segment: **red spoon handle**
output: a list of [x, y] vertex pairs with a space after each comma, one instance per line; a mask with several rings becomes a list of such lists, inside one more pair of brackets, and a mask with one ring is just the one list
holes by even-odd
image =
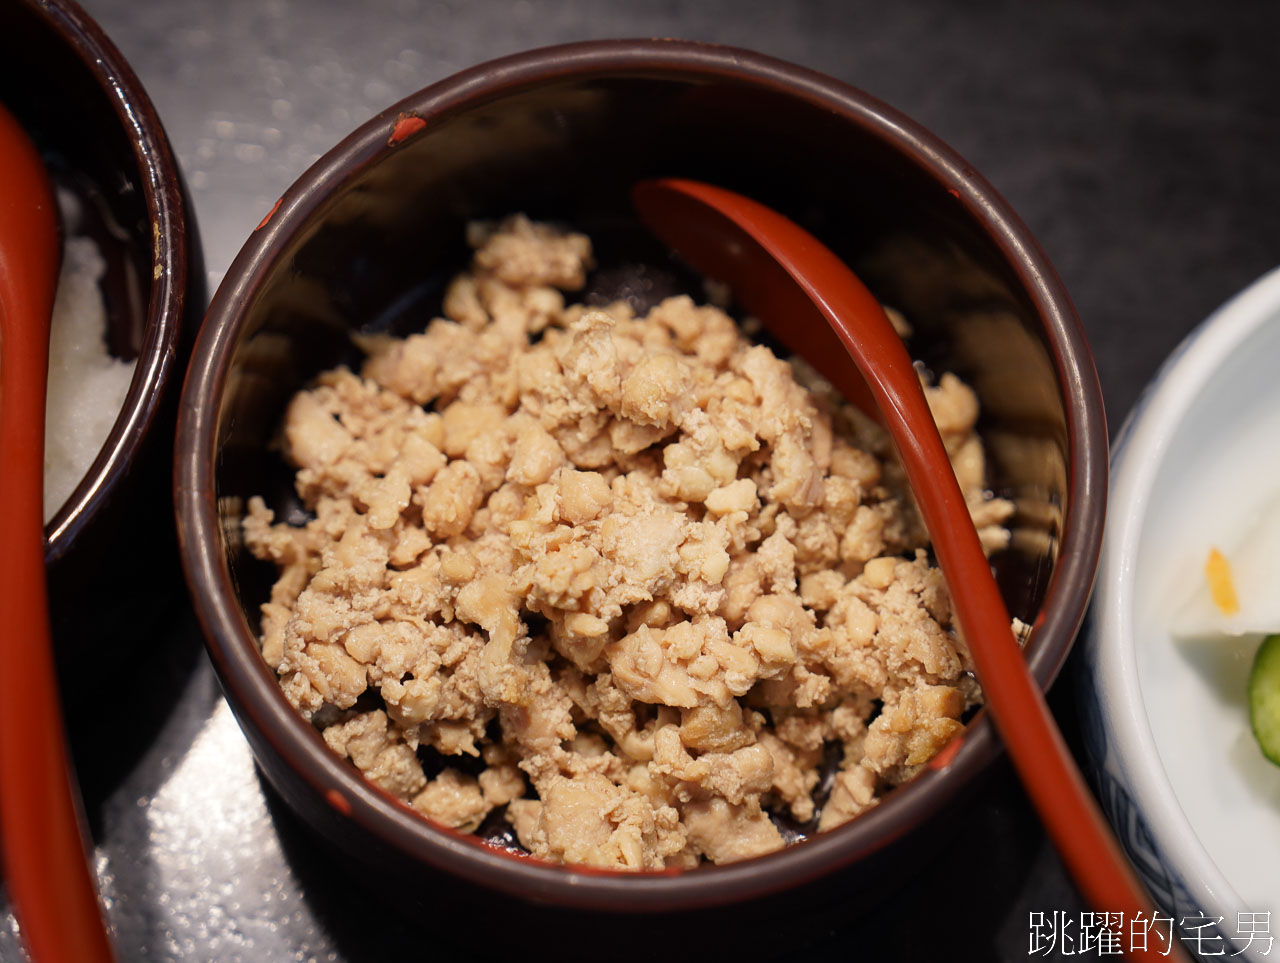
[[[654, 230], [702, 271], [733, 284], [741, 302], [797, 353], [811, 362], [853, 401], [880, 418], [896, 443], [952, 597], [959, 629], [970, 648], [991, 715], [1027, 791], [1057, 849], [1087, 902], [1098, 911], [1151, 918], [1156, 908], [1134, 874], [1084, 782], [1013, 636], [1009, 615], [990, 568], [908, 352], [877, 301], [854, 273], [821, 242], [776, 211], [735, 193], [703, 183], [677, 178], [638, 184], [633, 196]], [[1170, 959], [1170, 953], [1137, 949], [1129, 954], [1136, 959]], [[856, 374], [841, 359], [846, 356], [855, 362]], [[1169, 943], [1173, 958], [1181, 958], [1180, 949]]]
[[1088, 903], [1101, 911], [1122, 913], [1127, 920], [1140, 911], [1150, 916], [1155, 908], [1136, 878], [1079, 772], [1011, 631], [1011, 622], [953, 472], [935, 466], [949, 466], [949, 459], [907, 351], [889, 324], [859, 324], [853, 320], [884, 312], [878, 302], [845, 265], [823, 248], [824, 255], [810, 252], [805, 272], [822, 280], [807, 288], [853, 357], [888, 421], [914, 426], [913, 432], [892, 432], [955, 605], [956, 619], [971, 651], [989, 710], [1025, 787], [1072, 876]]
[[34, 963], [104, 963], [113, 959], [87, 860], [81, 819], [67, 752], [54, 667], [46, 595], [42, 514], [44, 414], [48, 361], [48, 328], [60, 254], [53, 194], [41, 159], [15, 120], [0, 107], [0, 329], [0, 532], [0, 826], [5, 880], [26, 947]]

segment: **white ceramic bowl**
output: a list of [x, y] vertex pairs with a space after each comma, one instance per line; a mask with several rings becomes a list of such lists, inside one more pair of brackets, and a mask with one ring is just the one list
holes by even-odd
[[[1272, 913], [1268, 936], [1280, 937], [1280, 768], [1265, 761], [1250, 733], [1244, 688], [1259, 635], [1235, 641], [1179, 641], [1172, 635], [1171, 622], [1194, 581], [1201, 578], [1208, 546], [1231, 537], [1252, 509], [1276, 500], [1280, 487], [1280, 275], [1277, 268], [1216, 311], [1178, 347], [1138, 403], [1113, 445], [1111, 490], [1101, 564], [1083, 649], [1081, 708], [1087, 750], [1103, 806], [1163, 913], [1183, 923], [1184, 936], [1213, 921], [1224, 940], [1235, 940], [1241, 959], [1268, 960], [1280, 956], [1260, 933], [1265, 917], [1238, 915]], [[1206, 941], [1199, 948], [1206, 959], [1229, 945]]]

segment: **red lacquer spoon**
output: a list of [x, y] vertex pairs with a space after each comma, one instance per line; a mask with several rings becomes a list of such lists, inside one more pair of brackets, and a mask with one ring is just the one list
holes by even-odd
[[77, 796], [72, 780], [56, 682], [46, 596], [42, 500], [44, 423], [49, 328], [60, 254], [56, 205], [46, 170], [36, 150], [14, 118], [0, 106], [0, 494], [0, 830], [5, 881], [25, 945], [34, 963], [109, 963], [113, 958], [89, 866]]
[[[1008, 615], [909, 355], [877, 300], [841, 260], [803, 229], [771, 209], [733, 192], [686, 179], [644, 181], [632, 191], [636, 208], [649, 227], [702, 274], [731, 284], [736, 298], [791, 350], [808, 361], [851, 401], [885, 425], [897, 447], [951, 594], [957, 621], [972, 654], [989, 711], [1027, 791], [1083, 897], [1098, 911], [1150, 918], [1156, 906], [1138, 882], [1086, 786], [1017, 645]], [[1170, 960], [1168, 952], [1131, 952], [1132, 958]]]

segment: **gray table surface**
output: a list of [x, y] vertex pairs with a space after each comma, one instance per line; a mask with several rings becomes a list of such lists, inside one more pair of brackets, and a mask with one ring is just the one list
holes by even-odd
[[[932, 129], [971, 161], [1004, 194], [1042, 243], [1072, 292], [1096, 354], [1113, 432], [1170, 349], [1218, 304], [1280, 260], [1280, 208], [1276, 183], [1280, 128], [1276, 76], [1280, 5], [1274, 2], [1076, 3], [818, 2], [466, 0], [83, 0], [130, 61], [154, 100], [191, 187], [212, 290], [257, 222], [298, 173], [373, 113], [430, 82], [497, 55], [568, 40], [628, 36], [677, 36], [749, 47], [813, 67], [872, 92]], [[97, 867], [126, 960], [307, 961], [486, 958], [484, 934], [397, 911], [334, 872], [325, 842], [313, 839], [259, 779], [243, 739], [218, 692], [185, 599], [176, 599], [167, 620], [120, 671], [122, 679], [165, 691], [164, 698], [140, 697], [105, 728], [92, 708], [71, 709], [71, 733], [98, 845]], [[850, 892], [835, 911], [794, 915], [795, 941], [779, 958], [1027, 960], [1028, 912], [1083, 909], [1004, 762], [958, 807], [946, 861], [923, 865], [880, 893]], [[682, 959], [681, 930], [655, 921], [654, 951]], [[528, 913], [497, 900], [489, 907], [494, 928], [528, 924]], [[1070, 735], [1075, 724], [1068, 677], [1050, 700]], [[21, 958], [11, 918], [0, 929], [0, 959]], [[517, 950], [528, 959], [542, 958], [533, 939]], [[558, 942], [558, 959], [586, 949]]]

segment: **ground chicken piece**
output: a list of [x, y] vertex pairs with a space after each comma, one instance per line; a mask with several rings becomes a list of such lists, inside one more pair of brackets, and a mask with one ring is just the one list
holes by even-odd
[[525, 672], [525, 684], [515, 704], [503, 706], [501, 718], [505, 738], [525, 753], [554, 753], [562, 743], [575, 737], [577, 730], [572, 720], [572, 699], [552, 676], [546, 662], [539, 662], [528, 667]]
[[459, 534], [466, 530], [483, 499], [483, 492], [479, 471], [468, 461], [452, 461], [435, 476], [430, 486], [418, 490], [414, 500], [422, 510], [423, 525], [429, 535], [438, 539]]
[[[817, 825], [829, 829], [875, 804], [879, 793], [909, 777], [960, 728], [963, 711], [981, 702], [967, 650], [954, 631], [945, 584], [924, 553], [926, 535], [885, 431], [840, 399], [802, 360], [790, 363], [747, 341], [728, 314], [680, 295], [639, 318], [628, 304], [566, 306], [558, 288], [580, 288], [592, 256], [588, 239], [518, 217], [472, 228], [473, 265], [447, 285], [440, 316], [410, 338], [360, 337], [364, 367], [326, 371], [288, 405], [281, 438], [308, 521], [280, 525], [262, 499], [250, 499], [243, 529], [247, 549], [277, 566], [279, 577], [260, 613], [263, 654], [292, 705], [323, 728], [325, 741], [377, 784], [437, 822], [471, 832], [500, 806], [524, 847], [541, 858], [615, 868], [670, 868], [747, 858], [784, 845], [765, 805], [801, 822], [813, 821], [820, 766], [839, 751], [840, 767]], [[950, 374], [925, 388], [975, 525], [988, 551], [1004, 546], [1013, 505], [988, 493], [976, 395]], [[448, 767], [428, 783], [416, 755], [418, 748], [484, 759], [477, 778]]]
[[445, 754], [478, 754], [474, 739], [481, 737], [494, 711], [484, 703], [478, 679], [483, 640], [455, 624], [442, 626], [400, 620], [364, 624], [348, 632], [343, 640], [347, 652], [367, 668], [368, 675], [385, 701], [387, 713], [414, 741], [432, 745]]
[[870, 718], [875, 707], [874, 702], [867, 697], [844, 696], [836, 706], [822, 715], [826, 738], [836, 740], [842, 744], [845, 760], [860, 758], [867, 729], [866, 722]]
[[877, 802], [875, 795], [876, 777], [872, 771], [861, 765], [837, 773], [828, 799], [823, 808], [818, 827], [819, 832], [824, 832], [845, 823]]
[[739, 479], [713, 490], [706, 496], [705, 503], [707, 510], [717, 517], [740, 511], [748, 516], [758, 510], [757, 488], [754, 482], [749, 479]]
[[505, 328], [514, 323], [525, 333], [536, 333], [562, 318], [564, 309], [563, 295], [552, 287], [541, 285], [512, 286], [499, 278], [488, 276], [476, 276], [464, 273], [454, 278], [446, 290], [442, 306], [444, 315], [475, 331], [483, 331], [487, 328]]
[[301, 467], [325, 467], [337, 462], [353, 442], [352, 435], [324, 404], [319, 393], [300, 392], [290, 403], [285, 415], [285, 436], [287, 445], [295, 464]]
[[509, 764], [491, 765], [479, 774], [478, 783], [487, 804], [494, 808], [505, 805], [522, 797], [527, 789], [524, 778], [518, 767]]
[[621, 400], [621, 372], [613, 330], [615, 323], [612, 317], [602, 311], [592, 311], [585, 314], [569, 327], [570, 337], [557, 354], [565, 381], [570, 391], [580, 402], [600, 408], [607, 407], [616, 408]]
[[272, 589], [270, 600], [261, 607], [262, 620], [260, 632], [263, 658], [271, 668], [279, 670], [284, 656], [285, 633], [297, 599], [321, 564], [313, 529], [273, 524], [274, 514], [258, 496], [250, 498], [244, 524], [244, 534], [247, 547], [258, 557], [271, 559], [279, 568], [279, 575]]
[[822, 469], [807, 444], [803, 433], [798, 429], [791, 429], [779, 435], [772, 447], [770, 462], [770, 470], [773, 481], [767, 492], [769, 497], [801, 517], [822, 502], [824, 489]]
[[675, 722], [678, 717], [675, 710], [668, 706], [659, 706], [653, 718], [641, 727], [631, 698], [614, 684], [613, 676], [608, 671], [599, 673], [590, 683], [581, 675], [571, 670], [565, 670], [558, 677], [562, 687], [588, 719], [595, 720], [614, 742], [616, 751], [629, 760], [636, 762], [647, 762], [652, 759], [654, 751], [654, 734], [657, 729]]
[[345, 722], [329, 726], [323, 733], [326, 744], [334, 751], [350, 760], [370, 780], [396, 798], [407, 800], [422, 789], [426, 780], [415, 753], [403, 740], [398, 730], [390, 725], [386, 714], [380, 711], [359, 714]]
[[505, 816], [525, 851], [532, 852], [535, 844], [534, 838], [537, 831], [543, 803], [536, 799], [523, 798], [514, 800], [508, 804]]
[[454, 277], [446, 289], [442, 305], [443, 314], [472, 331], [482, 330], [492, 319], [481, 299], [478, 280], [473, 275], [464, 273]]
[[605, 649], [616, 684], [632, 697], [640, 701], [686, 708], [708, 703], [724, 707], [734, 697], [746, 693], [760, 677], [761, 661], [752, 647], [730, 637], [724, 620], [716, 617], [702, 616], [659, 630], [644, 626]]
[[721, 798], [713, 797], [688, 804], [681, 809], [681, 820], [687, 834], [689, 843], [697, 853], [718, 864], [735, 862], [761, 855], [783, 848], [785, 841], [766, 813], [757, 806], [735, 805]]
[[752, 744], [755, 740], [755, 734], [745, 721], [741, 704], [736, 699], [723, 706], [708, 705], [682, 710], [679, 731], [680, 741], [687, 749], [700, 752], [731, 752]]
[[829, 611], [835, 604], [846, 581], [839, 571], [830, 569], [809, 573], [801, 578], [799, 587], [801, 600], [805, 607], [817, 613]]
[[739, 460], [726, 447], [706, 413], [700, 409], [692, 409], [685, 414], [679, 439], [663, 449], [665, 469], [662, 476], [662, 491], [664, 495], [686, 502], [702, 502], [718, 488], [729, 484], [737, 480]]
[[513, 215], [496, 226], [477, 225], [469, 230], [469, 239], [476, 249], [474, 261], [477, 268], [491, 272], [505, 283], [513, 285], [547, 285], [569, 290], [580, 289], [585, 283], [585, 273], [591, 262], [591, 241], [583, 234], [563, 233], [547, 225], [533, 222], [523, 215]]
[[660, 325], [670, 331], [677, 347], [691, 353], [704, 363], [716, 368], [724, 366], [737, 350], [741, 339], [739, 330], [730, 317], [718, 308], [711, 306], [697, 306], [688, 295], [679, 295], [663, 301], [650, 312], [647, 319], [651, 324]]
[[402, 340], [389, 340], [369, 345], [372, 350], [362, 369], [363, 376], [415, 403], [420, 405], [451, 394], [470, 379], [483, 373], [485, 366], [476, 356], [478, 334], [454, 322], [436, 318], [423, 333], [410, 336]]
[[439, 438], [435, 429], [437, 418], [370, 381], [360, 379], [344, 368], [323, 375], [314, 390], [297, 394], [286, 411], [285, 436], [287, 449], [297, 469], [296, 487], [305, 504], [313, 507], [322, 496], [350, 497], [375, 516], [374, 528], [390, 528], [407, 503], [404, 487], [427, 484], [445, 461], [433, 442]]
[[612, 640], [609, 623], [587, 612], [566, 613], [553, 609], [549, 617], [548, 634], [552, 647], [581, 671], [589, 673], [599, 672], [608, 665], [603, 658], [605, 646]]
[[[734, 804], [740, 804], [751, 798], [756, 799], [770, 788], [773, 778], [773, 761], [770, 752], [763, 745], [748, 745], [730, 752], [704, 752], [695, 759], [683, 746], [678, 726], [665, 726], [656, 732], [654, 738], [654, 756], [649, 765], [650, 774], [693, 785]], [[696, 795], [691, 789], [683, 788], [677, 791], [678, 796], [687, 799]]]
[[895, 706], [886, 706], [879, 717], [870, 725], [864, 744], [863, 766], [892, 783], [898, 783], [909, 777], [964, 728], [958, 720], [965, 707], [965, 699], [958, 689], [947, 686], [926, 686], [902, 692]]
[[597, 472], [586, 472], [563, 468], [556, 476], [558, 491], [558, 519], [568, 524], [577, 526], [596, 519], [609, 508], [612, 502], [612, 495], [609, 484], [604, 477]]
[[810, 708], [827, 704], [833, 696], [834, 685], [831, 677], [820, 671], [815, 671], [798, 662], [792, 669], [779, 678], [764, 680], [752, 691], [749, 698], [750, 704], [768, 707], [787, 707]]
[[[486, 711], [481, 717], [461, 720], [443, 720], [423, 723], [417, 726], [416, 730], [408, 730], [424, 745], [429, 746], [443, 755], [461, 755], [478, 756], [481, 752], [475, 741], [486, 735], [487, 723], [494, 713]], [[389, 710], [394, 719], [397, 715]]]
[[513, 286], [494, 276], [478, 275], [475, 279], [476, 295], [480, 305], [490, 318], [489, 324], [479, 330], [484, 334], [511, 342], [514, 347], [522, 348], [527, 344], [526, 336], [544, 330], [548, 325], [562, 322], [564, 317], [564, 302], [562, 293], [544, 285], [531, 285]]
[[885, 548], [885, 519], [883, 513], [873, 506], [863, 505], [857, 508], [851, 522], [844, 530], [839, 547], [839, 556], [842, 561], [848, 563], [864, 563], [881, 555]]
[[830, 673], [840, 687], [875, 697], [881, 692], [924, 684], [953, 683], [970, 667], [967, 655], [943, 626], [950, 620], [950, 607], [938, 572], [930, 567], [922, 554], [912, 561], [883, 556], [867, 563], [862, 573], [847, 583], [827, 615], [826, 624], [831, 630], [830, 644], [817, 653], [823, 671]]
[[521, 485], [533, 487], [549, 480], [555, 471], [564, 464], [565, 456], [557, 441], [539, 424], [530, 419], [515, 435], [512, 447], [512, 454], [507, 470], [507, 478]]
[[692, 377], [687, 364], [672, 354], [654, 354], [644, 358], [631, 370], [622, 383], [619, 410], [624, 417], [640, 425], [664, 428], [680, 422], [680, 417], [688, 402], [688, 393], [692, 385]]
[[442, 413], [442, 423], [444, 430], [443, 452], [453, 459], [463, 456], [474, 439], [499, 427], [505, 420], [508, 414], [505, 405], [489, 403], [477, 403], [458, 400], [447, 406]]
[[591, 774], [576, 780], [558, 778], [548, 787], [534, 817], [528, 806], [515, 823], [519, 839], [536, 855], [561, 861], [604, 868], [664, 868], [666, 857], [684, 849], [685, 839], [676, 810], [666, 806], [656, 807], [644, 796], [613, 784], [602, 776]]
[[368, 683], [365, 667], [352, 659], [336, 643], [342, 634], [355, 626], [371, 620], [386, 584], [388, 553], [386, 542], [353, 519], [339, 539], [321, 552], [320, 564], [307, 587], [299, 594], [283, 632], [280, 663], [277, 669], [283, 679], [286, 696], [308, 719], [326, 703], [345, 709], [353, 705]]
[[602, 415], [593, 397], [588, 392], [584, 397], [575, 392], [566, 378], [552, 344], [545, 340], [523, 354], [518, 371], [518, 387], [521, 410], [537, 420], [542, 427], [560, 441], [561, 436], [571, 438], [580, 433], [587, 438], [593, 437], [607, 422], [607, 415]]
[[787, 805], [793, 818], [802, 823], [807, 822], [814, 817], [815, 809], [812, 792], [819, 780], [819, 766], [822, 761], [821, 745], [807, 751], [798, 749], [766, 731], [759, 734], [760, 744], [771, 756], [773, 773], [770, 791]]
[[509, 576], [501, 572], [490, 572], [466, 585], [458, 593], [455, 613], [458, 620], [479, 625], [489, 637], [481, 653], [477, 675], [485, 700], [492, 705], [513, 704], [519, 702], [528, 683], [528, 674], [518, 662], [527, 651], [528, 641], [522, 634], [524, 628], [517, 614], [517, 599], [510, 586]]
[[446, 826], [464, 832], [472, 832], [479, 826], [492, 807], [476, 779], [447, 767], [412, 799], [412, 806], [429, 818]]
[[777, 357], [765, 346], [756, 345], [734, 356], [734, 369], [753, 385], [757, 404], [753, 411], [753, 426], [758, 437], [771, 445], [785, 433], [798, 431], [802, 436], [812, 428], [812, 419], [816, 412], [805, 389], [796, 383], [791, 366]]
[[292, 664], [305, 675], [325, 702], [340, 708], [350, 708], [367, 687], [367, 673], [365, 667], [349, 656], [341, 646], [320, 642], [307, 642], [300, 650], [293, 653]]

